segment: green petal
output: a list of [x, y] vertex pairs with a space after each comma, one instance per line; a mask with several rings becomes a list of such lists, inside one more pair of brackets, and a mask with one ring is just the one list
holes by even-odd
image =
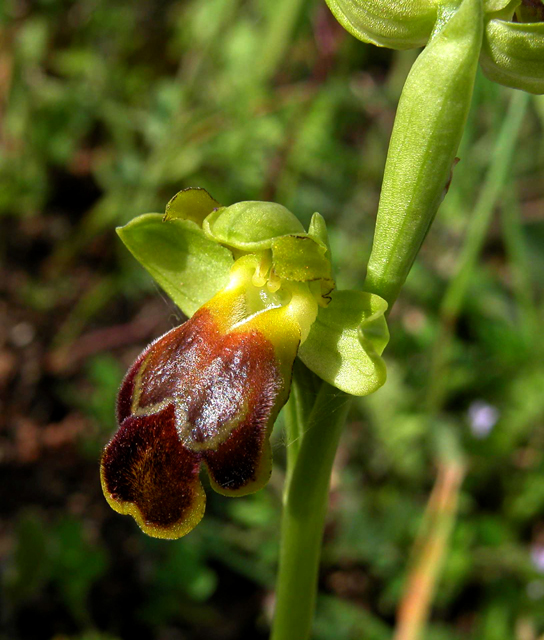
[[192, 316], [195, 311], [227, 284], [229, 272], [234, 260], [229, 250], [208, 239], [204, 233], [195, 223], [188, 220], [174, 219], [164, 222], [160, 214], [145, 214], [134, 219], [126, 225], [117, 229], [117, 233], [129, 250], [187, 316]]
[[308, 235], [315, 240], [327, 248], [330, 257], [330, 247], [326, 222], [322, 215], [316, 212], [313, 215], [311, 219], [310, 224], [308, 231]]
[[285, 235], [292, 234], [304, 233], [304, 228], [295, 216], [285, 207], [279, 204], [270, 202], [248, 201], [237, 203], [228, 207], [212, 212], [204, 221], [203, 228], [207, 235], [215, 241], [242, 251], [252, 253], [270, 248], [274, 238]]
[[277, 237], [272, 244], [272, 260], [275, 273], [281, 278], [302, 282], [314, 281], [322, 279], [331, 280], [331, 267], [329, 259], [326, 257], [327, 247], [317, 242], [309, 236], [295, 235]]
[[526, 23], [520, 23], [508, 22], [494, 19], [489, 21], [486, 26], [483, 46], [480, 60], [482, 68], [486, 76], [491, 80], [507, 86], [537, 94], [544, 93], [544, 22]]
[[299, 355], [305, 365], [324, 380], [341, 390], [356, 396], [368, 395], [383, 385], [386, 379], [386, 367], [381, 355], [389, 339], [389, 334], [384, 315], [388, 304], [377, 295], [355, 291], [337, 291], [332, 293], [332, 300], [329, 306], [320, 310], [307, 339], [299, 348]]
[[345, 29], [360, 40], [380, 46], [396, 49], [408, 49], [425, 45], [433, 29], [437, 14], [437, 5], [436, 0], [327, 0], [330, 10]]
[[204, 189], [199, 187], [192, 187], [182, 190], [174, 195], [168, 203], [165, 210], [164, 220], [181, 219], [190, 220], [202, 227], [203, 220], [215, 209], [222, 206]]

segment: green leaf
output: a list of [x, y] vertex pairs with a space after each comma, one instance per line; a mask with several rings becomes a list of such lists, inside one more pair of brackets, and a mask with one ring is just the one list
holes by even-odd
[[161, 214], [146, 214], [136, 218], [123, 227], [117, 229], [118, 235], [136, 259], [140, 262], [185, 314], [190, 317], [203, 304], [210, 299], [227, 284], [229, 271], [234, 261], [230, 251], [209, 239], [193, 221], [177, 219], [163, 221]]
[[426, 43], [432, 31], [437, 15], [436, 0], [326, 0], [332, 13], [344, 28], [354, 36], [362, 41], [385, 47], [396, 49], [407, 49], [422, 46]]
[[386, 379], [386, 367], [381, 355], [389, 339], [389, 334], [384, 315], [388, 304], [378, 296], [364, 292], [344, 290], [333, 292], [331, 302], [328, 307], [319, 310], [317, 319], [312, 326], [309, 336], [299, 349], [299, 355], [305, 365], [324, 380], [347, 393], [358, 396], [368, 395], [383, 385]]
[[279, 204], [270, 202], [249, 201], [237, 203], [228, 207], [212, 212], [204, 221], [203, 228], [207, 235], [215, 241], [239, 250], [252, 253], [270, 248], [274, 238], [285, 235], [304, 233], [304, 228], [297, 218], [285, 207]]
[[495, 19], [487, 22], [480, 61], [485, 75], [491, 80], [510, 87], [527, 91], [536, 94], [544, 94], [544, 22], [526, 23], [509, 22]]
[[164, 221], [168, 221], [174, 219], [180, 219], [191, 220], [201, 227], [204, 220], [213, 210], [222, 206], [204, 189], [199, 187], [192, 187], [183, 190], [174, 195], [168, 203], [165, 210]]

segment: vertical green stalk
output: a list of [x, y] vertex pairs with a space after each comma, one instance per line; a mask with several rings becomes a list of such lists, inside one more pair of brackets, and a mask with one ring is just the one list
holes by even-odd
[[470, 224], [467, 231], [466, 240], [459, 259], [459, 267], [455, 276], [452, 280], [442, 303], [443, 314], [447, 317], [454, 317], [458, 312], [468, 287], [470, 277], [476, 264], [495, 206], [507, 181], [510, 166], [518, 135], [526, 110], [529, 100], [529, 94], [519, 91], [513, 91], [508, 112], [500, 131], [495, 148], [492, 154], [492, 162], [483, 188], [475, 209], [470, 217]]
[[[290, 397], [284, 411], [287, 439], [286, 445], [287, 457], [287, 468], [288, 474], [292, 472], [301, 444], [303, 434], [319, 390], [321, 380], [314, 374], [297, 358], [294, 363]], [[289, 480], [289, 475], [286, 479], [287, 486]]]
[[463, 0], [455, 10], [448, 4], [440, 5], [436, 26], [427, 46], [417, 59], [408, 76], [400, 98], [388, 152], [378, 212], [375, 235], [364, 288], [385, 298], [391, 307], [402, 286], [446, 192], [470, 106], [482, 39], [483, 27], [483, 13], [482, 0]]
[[327, 507], [330, 478], [335, 455], [350, 403], [350, 396], [323, 382], [306, 425], [298, 424], [295, 416], [299, 413], [293, 410], [288, 421], [288, 439], [297, 438], [299, 442], [298, 452], [288, 460], [288, 478], [285, 491], [281, 538], [280, 563], [276, 596], [276, 609], [271, 640], [305, 640], [309, 637], [314, 613], [322, 538]]

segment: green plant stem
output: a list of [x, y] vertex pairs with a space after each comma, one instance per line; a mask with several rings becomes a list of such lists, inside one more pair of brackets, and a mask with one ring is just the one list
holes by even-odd
[[439, 334], [436, 340], [432, 359], [428, 401], [428, 407], [431, 413], [435, 413], [442, 407], [445, 392], [446, 378], [444, 374], [449, 358], [456, 323], [464, 302], [474, 268], [485, 240], [495, 207], [508, 179], [508, 172], [519, 132], [529, 100], [528, 93], [514, 91], [512, 96], [508, 111], [500, 131], [492, 156], [492, 161], [480, 197], [470, 218], [465, 241], [459, 258], [457, 271], [450, 282], [442, 303], [440, 312], [441, 322]]
[[425, 238], [450, 182], [456, 154], [468, 116], [481, 46], [483, 29], [482, 0], [465, 0], [454, 9], [449, 3], [438, 3], [438, 23], [427, 45], [410, 70], [401, 94], [388, 150], [371, 254], [368, 263], [364, 290], [381, 295], [391, 307], [402, 287]]
[[330, 477], [337, 447], [350, 404], [350, 397], [326, 383], [322, 383], [312, 410], [305, 425], [301, 425], [297, 416], [303, 417], [303, 411], [292, 410], [287, 421], [289, 442], [295, 437], [299, 442], [297, 454], [288, 457], [288, 472], [285, 493], [281, 537], [281, 552], [276, 597], [276, 609], [271, 640], [306, 640], [310, 633], [315, 607], [318, 571], [325, 519], [327, 508]]
[[[297, 358], [294, 363], [291, 389], [289, 401], [286, 406], [284, 415], [285, 419], [287, 439], [286, 445], [287, 457], [287, 468], [288, 474], [292, 472], [301, 444], [303, 432], [310, 415], [320, 387], [321, 380], [314, 374]], [[286, 483], [290, 482], [287, 476]]]

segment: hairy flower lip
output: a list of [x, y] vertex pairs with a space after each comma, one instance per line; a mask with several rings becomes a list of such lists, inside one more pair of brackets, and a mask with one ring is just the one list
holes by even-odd
[[298, 309], [296, 295], [286, 307], [272, 307], [244, 318], [244, 290], [248, 285], [243, 262], [242, 271], [234, 269], [230, 284], [183, 324], [157, 339], [142, 352], [128, 372], [119, 392], [117, 410], [119, 430], [106, 447], [102, 458], [101, 479], [106, 498], [114, 510], [134, 517], [139, 526], [152, 537], [177, 538], [186, 534], [198, 524], [204, 513], [205, 495], [199, 477], [199, 468], [204, 465], [213, 489], [227, 496], [244, 495], [264, 487], [271, 473], [271, 454], [268, 438], [275, 419], [288, 396], [293, 363], [300, 342], [301, 330], [296, 320]]
[[212, 488], [227, 496], [241, 496], [264, 487], [271, 472], [270, 432], [277, 415], [288, 398], [294, 360], [297, 355], [323, 380], [352, 395], [366, 395], [384, 383], [386, 375], [381, 355], [388, 339], [384, 300], [373, 294], [353, 291], [335, 292], [326, 224], [320, 213], [313, 213], [307, 234], [291, 212], [272, 203], [247, 202], [222, 208], [203, 188], [182, 189], [168, 204], [166, 214], [143, 214], [118, 230], [120, 239], [191, 320], [160, 337], [141, 353], [126, 375], [118, 395], [117, 414], [119, 428], [102, 455], [101, 480], [106, 499], [115, 511], [133, 516], [140, 527], [151, 536], [174, 539], [186, 534], [198, 524], [205, 510], [205, 494], [198, 476], [202, 466], [207, 470]]

